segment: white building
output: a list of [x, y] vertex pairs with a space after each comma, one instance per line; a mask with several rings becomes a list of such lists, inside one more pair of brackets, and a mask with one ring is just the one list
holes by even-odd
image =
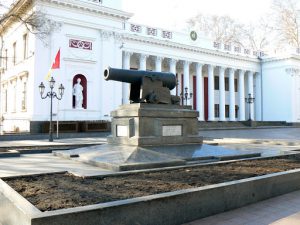
[[[161, 71], [170, 71], [177, 75], [179, 86], [171, 92], [179, 94], [188, 86], [188, 92], [193, 92], [193, 98], [187, 102], [200, 112], [199, 120], [218, 121], [243, 121], [249, 119], [249, 106], [244, 99], [250, 94], [256, 98], [251, 107], [251, 117], [258, 121], [277, 121], [300, 122], [300, 55], [295, 53], [285, 56], [270, 56], [258, 57], [261, 53], [242, 48], [238, 46], [215, 43], [203, 37], [195, 38], [195, 34], [175, 32], [129, 22], [132, 14], [122, 11], [121, 0], [108, 1], [84, 0], [20, 0], [11, 10], [22, 12], [33, 10], [42, 11], [55, 25], [55, 29], [42, 40], [27, 30], [25, 26], [11, 19], [5, 22], [4, 27], [1, 31], [3, 38], [1, 69], [1, 104], [2, 130], [6, 132], [17, 131], [40, 131], [39, 126], [49, 120], [49, 111], [50, 99], [43, 100], [40, 95], [38, 87], [41, 82], [45, 83], [47, 92], [49, 87], [45, 78], [59, 48], [61, 52], [60, 69], [54, 70], [52, 75], [56, 81], [55, 92], [61, 82], [65, 87], [65, 93], [58, 105], [55, 99], [53, 111], [60, 121], [105, 121], [110, 120], [110, 112], [122, 103], [128, 103], [129, 85], [117, 82], [106, 82], [103, 78], [103, 71], [108, 66], [119, 68]], [[72, 89], [78, 77], [82, 80], [84, 100], [82, 109], [75, 108]]]

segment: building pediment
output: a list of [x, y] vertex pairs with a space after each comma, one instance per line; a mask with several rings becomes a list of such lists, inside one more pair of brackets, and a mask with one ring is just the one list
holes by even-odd
[[84, 10], [84, 11], [98, 13], [107, 16], [118, 18], [124, 20], [128, 20], [134, 14], [111, 8], [106, 7], [100, 4], [96, 4], [92, 1], [88, 1], [68, 0], [40, 0], [40, 2], [46, 2], [75, 9]]

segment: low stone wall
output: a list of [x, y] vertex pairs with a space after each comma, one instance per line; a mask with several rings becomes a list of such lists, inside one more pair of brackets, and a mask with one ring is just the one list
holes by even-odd
[[[111, 123], [108, 121], [104, 121], [100, 120], [98, 121], [59, 121], [59, 131], [60, 133], [64, 133], [73, 132], [73, 133], [80, 132], [91, 132], [106, 131], [110, 131], [111, 129]], [[48, 133], [49, 131], [49, 121], [31, 121], [30, 124], [30, 132], [31, 134], [42, 133]], [[56, 121], [53, 121], [53, 132], [55, 133], [57, 129], [57, 125]]]
[[[177, 225], [240, 207], [249, 204], [300, 189], [300, 169], [236, 181], [202, 187], [148, 196], [125, 200], [60, 210], [45, 212], [41, 212], [28, 202], [1, 180], [0, 181], [0, 223], [7, 225], [14, 225], [22, 223], [22, 225], [55, 225], [59, 224], [86, 225], [131, 225], [135, 224], [144, 225]], [[15, 218], [20, 218], [17, 224]]]

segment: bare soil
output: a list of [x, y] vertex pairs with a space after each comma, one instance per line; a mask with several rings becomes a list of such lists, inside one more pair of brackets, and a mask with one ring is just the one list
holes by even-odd
[[192, 167], [152, 172], [145, 172], [128, 175], [105, 177], [91, 177], [87, 178], [77, 177], [67, 173], [63, 174], [54, 174], [36, 175], [18, 178], [8, 178], [2, 179], [39, 209], [42, 211], [48, 211], [107, 202], [173, 191], [197, 187], [258, 176], [300, 168], [300, 155], [292, 155], [279, 158], [275, 158], [256, 160], [250, 160], [221, 164]]

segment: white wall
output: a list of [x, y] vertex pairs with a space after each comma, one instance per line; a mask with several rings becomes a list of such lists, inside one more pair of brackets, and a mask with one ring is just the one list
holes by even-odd
[[286, 70], [288, 63], [287, 61], [275, 61], [273, 62], [266, 62], [263, 71], [263, 82], [262, 86], [263, 90], [262, 89], [263, 95], [263, 119], [266, 121], [282, 121], [293, 122], [292, 101], [291, 99], [292, 95], [292, 80], [290, 75], [286, 73]]

